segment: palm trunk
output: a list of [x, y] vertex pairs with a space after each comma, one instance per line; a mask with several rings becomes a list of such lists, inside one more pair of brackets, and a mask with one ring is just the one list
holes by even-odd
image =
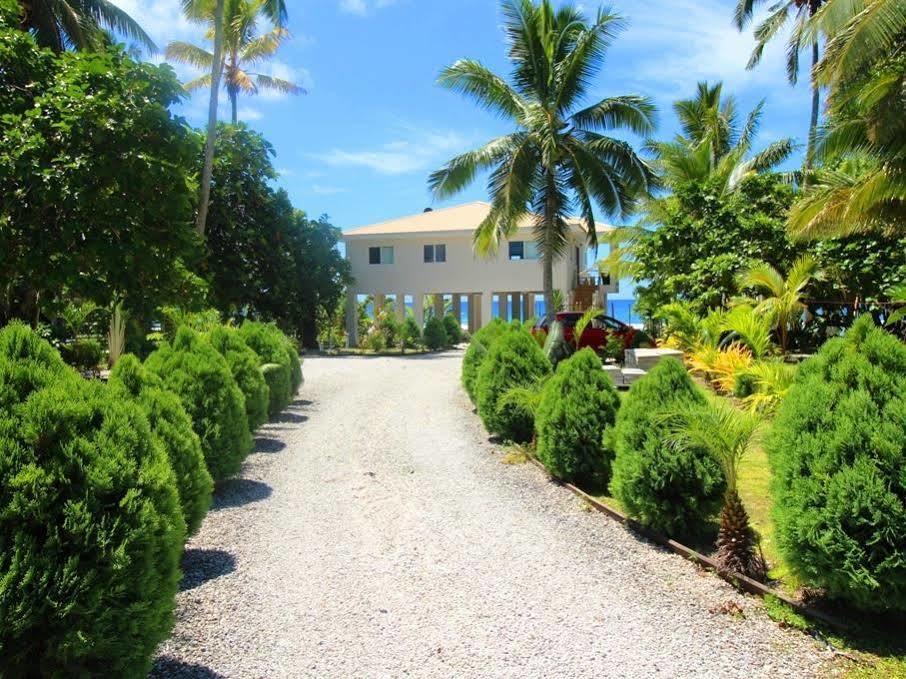
[[201, 190], [196, 225], [196, 229], [200, 235], [204, 236], [209, 203], [213, 168], [214, 148], [216, 137], [217, 113], [219, 88], [223, 65], [223, 24], [224, 0], [217, 0], [215, 9], [214, 24], [214, 45], [208, 119], [201, 184]]
[[[812, 102], [808, 141], [805, 166], [807, 172], [806, 173], [804, 184], [807, 185], [808, 181], [808, 172], [813, 168], [818, 122], [820, 110], [820, 93], [817, 83], [813, 82], [812, 89]], [[812, 44], [812, 71], [819, 62], [819, 47], [817, 41]]]
[[553, 285], [553, 262], [551, 256], [543, 255], [543, 289], [545, 301], [545, 322], [549, 327], [555, 317]]
[[[554, 257], [553, 248], [546, 245], [542, 251], [543, 269], [543, 285], [545, 301], [545, 322], [549, 328], [555, 318], [553, 278], [553, 261]], [[555, 204], [556, 189], [554, 176], [547, 168], [544, 173], [548, 187], [544, 208], [544, 227], [546, 240], [552, 240], [551, 235], [555, 229], [555, 221], [559, 206]]]
[[230, 93], [231, 109], [231, 120], [233, 125], [236, 125], [238, 122], [238, 113], [237, 109], [238, 97], [238, 93], [234, 91]]

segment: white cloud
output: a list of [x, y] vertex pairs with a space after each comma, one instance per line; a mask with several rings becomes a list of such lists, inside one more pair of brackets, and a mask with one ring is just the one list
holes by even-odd
[[424, 129], [404, 125], [393, 133], [399, 137], [374, 148], [346, 149], [334, 148], [329, 151], [310, 155], [331, 166], [341, 166], [366, 168], [385, 175], [398, 175], [423, 171], [445, 161], [454, 154], [461, 152], [469, 146], [471, 140], [454, 131]]
[[341, 193], [345, 193], [347, 189], [339, 187], [326, 185], [314, 184], [311, 188], [312, 192], [319, 195], [333, 195]]
[[167, 43], [173, 40], [182, 40], [201, 37], [204, 32], [204, 27], [187, 20], [183, 14], [180, 0], [112, 0], [113, 4], [123, 10], [139, 23], [146, 32], [150, 35], [161, 51], [165, 48]]
[[239, 106], [237, 109], [238, 120], [246, 122], [263, 119], [263, 113], [256, 109], [249, 107], [245, 107]]
[[340, 0], [339, 7], [342, 12], [362, 17], [366, 16], [375, 10], [381, 9], [389, 6], [395, 4], [396, 0]]

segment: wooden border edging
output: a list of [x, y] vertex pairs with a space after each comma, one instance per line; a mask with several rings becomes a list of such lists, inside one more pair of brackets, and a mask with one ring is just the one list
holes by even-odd
[[770, 595], [782, 601], [802, 615], [822, 622], [839, 630], [848, 630], [849, 626], [834, 616], [799, 601], [780, 591], [741, 574], [734, 572], [730, 573], [720, 570], [715, 560], [690, 548], [651, 529], [591, 496], [572, 484], [552, 478], [541, 461], [532, 455], [526, 454], [527, 459], [544, 472], [551, 481], [566, 488], [600, 512], [626, 526], [634, 532], [703, 567], [711, 569], [720, 577], [738, 589], [762, 597]]

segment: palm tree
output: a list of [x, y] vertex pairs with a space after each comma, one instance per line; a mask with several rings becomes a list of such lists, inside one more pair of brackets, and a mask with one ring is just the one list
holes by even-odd
[[663, 414], [667, 432], [666, 443], [677, 448], [705, 450], [721, 465], [727, 484], [723, 508], [721, 512], [716, 557], [720, 570], [729, 574], [737, 573], [762, 581], [766, 574], [766, 566], [758, 544], [758, 538], [750, 524], [749, 518], [738, 492], [738, 472], [740, 461], [754, 448], [759, 424], [758, 417], [741, 411], [726, 401], [715, 397], [706, 405], [693, 404], [678, 407]]
[[[263, 35], [256, 35], [257, 21], [261, 14], [264, 0], [228, 0], [224, 10], [225, 29], [224, 42], [226, 54], [223, 65], [223, 80], [231, 105], [231, 119], [234, 124], [238, 122], [238, 93], [256, 94], [260, 88], [293, 94], [304, 93], [304, 89], [289, 81], [250, 71], [246, 69], [272, 56], [289, 34], [285, 28], [276, 27]], [[213, 54], [192, 44], [184, 42], [170, 42], [165, 52], [168, 59], [210, 70], [214, 61]], [[211, 86], [211, 74], [207, 73], [183, 85], [187, 91], [191, 91]], [[207, 33], [206, 38], [213, 39], [213, 26]], [[213, 25], [213, 16], [209, 19]]]
[[[213, 33], [214, 49], [212, 57], [209, 107], [201, 182], [199, 206], [196, 221], [196, 229], [200, 235], [204, 235], [209, 204], [216, 134], [218, 99], [218, 94], [223, 66], [224, 20], [224, 8], [225, 0], [182, 0], [184, 13], [191, 20], [199, 22], [208, 22], [213, 15]], [[287, 14], [284, 0], [264, 0], [262, 11], [275, 27], [282, 28], [285, 24]]]
[[770, 318], [778, 333], [781, 350], [787, 352], [789, 333], [807, 308], [803, 301], [804, 290], [815, 280], [820, 280], [823, 275], [815, 258], [810, 255], [804, 255], [795, 260], [785, 278], [775, 267], [766, 262], [756, 262], [738, 276], [738, 285], [740, 289], [754, 288], [765, 294], [755, 307], [755, 313], [764, 315]]
[[109, 40], [105, 29], [130, 38], [152, 52], [156, 50], [154, 43], [137, 22], [124, 11], [108, 0], [19, 0], [22, 11], [21, 29], [32, 33], [37, 43], [58, 53], [68, 48], [79, 50], [96, 49]]
[[[800, 69], [799, 56], [804, 47], [811, 44], [811, 68], [815, 68], [819, 60], [819, 48], [817, 36], [810, 39], [804, 38], [808, 20], [818, 12], [825, 0], [781, 0], [770, 8], [770, 14], [755, 30], [756, 46], [747, 65], [747, 69], [752, 69], [760, 62], [765, 46], [778, 35], [782, 28], [792, 19], [794, 23], [793, 29], [787, 43], [787, 76], [791, 86], [797, 83]], [[818, 126], [820, 99], [819, 84], [813, 81], [810, 122], [805, 163], [806, 171], [813, 167], [815, 144]], [[753, 20], [755, 8], [765, 0], [739, 0], [734, 15], [734, 24], [741, 32]]]
[[906, 136], [906, 118], [903, 114], [903, 93], [906, 88], [906, 5], [900, 0], [829, 0], [807, 25], [806, 35], [826, 35], [826, 53], [815, 69], [816, 82], [829, 87], [829, 125], [816, 146], [816, 154], [825, 161], [825, 167], [818, 171], [808, 190], [790, 212], [789, 227], [794, 236], [805, 238], [841, 236], [861, 232], [878, 231], [890, 234], [903, 234], [906, 223], [906, 146], [901, 142]]
[[514, 234], [521, 219], [534, 217], [534, 234], [542, 260], [546, 316], [550, 320], [554, 306], [553, 262], [563, 254], [568, 244], [569, 228], [565, 217], [575, 208], [582, 216], [589, 244], [596, 247], [595, 204], [609, 214], [624, 216], [632, 212], [638, 198], [646, 194], [654, 179], [651, 169], [626, 142], [603, 133], [624, 128], [641, 135], [653, 131], [655, 108], [648, 98], [633, 95], [606, 98], [580, 109], [580, 104], [601, 65], [604, 54], [624, 22], [619, 16], [601, 10], [590, 24], [578, 10], [568, 5], [555, 11], [551, 1], [509, 0], [503, 3], [504, 24], [513, 71], [509, 82], [474, 60], [460, 60], [441, 71], [438, 84], [473, 98], [478, 104], [511, 122], [517, 130], [454, 158], [428, 178], [436, 199], [448, 198], [466, 188], [481, 170], [489, 170], [490, 214], [475, 231], [475, 249], [482, 254], [493, 253], [502, 239]]
[[687, 182], [704, 182], [715, 179], [719, 180], [725, 191], [733, 191], [747, 177], [772, 170], [791, 155], [795, 149], [795, 143], [789, 138], [778, 140], [748, 158], [760, 125], [764, 102], [760, 102], [746, 117], [744, 123], [740, 123], [735, 97], [722, 95], [722, 82], [712, 86], [705, 82], [699, 82], [696, 97], [676, 101], [673, 108], [679, 119], [681, 131], [671, 142], [649, 141], [645, 147], [653, 154], [662, 183], [672, 188]]

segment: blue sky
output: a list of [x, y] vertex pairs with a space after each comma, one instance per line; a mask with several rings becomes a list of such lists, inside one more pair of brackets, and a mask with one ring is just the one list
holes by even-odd
[[[439, 69], [461, 57], [476, 58], [500, 73], [508, 73], [498, 1], [494, 0], [288, 0], [290, 39], [266, 71], [304, 85], [310, 91], [305, 96], [261, 95], [240, 99], [239, 117], [266, 136], [276, 149], [275, 165], [295, 205], [313, 215], [328, 214], [335, 225], [344, 229], [444, 205], [432, 202], [426, 184], [427, 175], [450, 157], [509, 130], [505, 124], [458, 95], [434, 85]], [[691, 95], [698, 80], [725, 81], [725, 90], [736, 94], [744, 112], [766, 97], [760, 144], [788, 135], [805, 142], [809, 102], [806, 84], [791, 88], [785, 80], [782, 43], [768, 50], [761, 66], [753, 72], [744, 70], [753, 42], [750, 34], [739, 34], [730, 23], [735, 0], [622, 0], [611, 5], [628, 20], [628, 27], [615, 43], [588, 98], [640, 92], [653, 98], [661, 111], [658, 138], [669, 138], [677, 127], [669, 105], [678, 97]], [[144, 26], [161, 48], [171, 39], [203, 43], [202, 28], [187, 22], [180, 13], [180, 0], [114, 0]], [[208, 93], [197, 93], [179, 109], [192, 124], [203, 125]], [[451, 203], [486, 198], [484, 186], [479, 182]], [[195, 74], [183, 65], [174, 67], [183, 80]], [[599, 5], [585, 0], [579, 4], [591, 14]], [[220, 117], [230, 115], [224, 100]]]

